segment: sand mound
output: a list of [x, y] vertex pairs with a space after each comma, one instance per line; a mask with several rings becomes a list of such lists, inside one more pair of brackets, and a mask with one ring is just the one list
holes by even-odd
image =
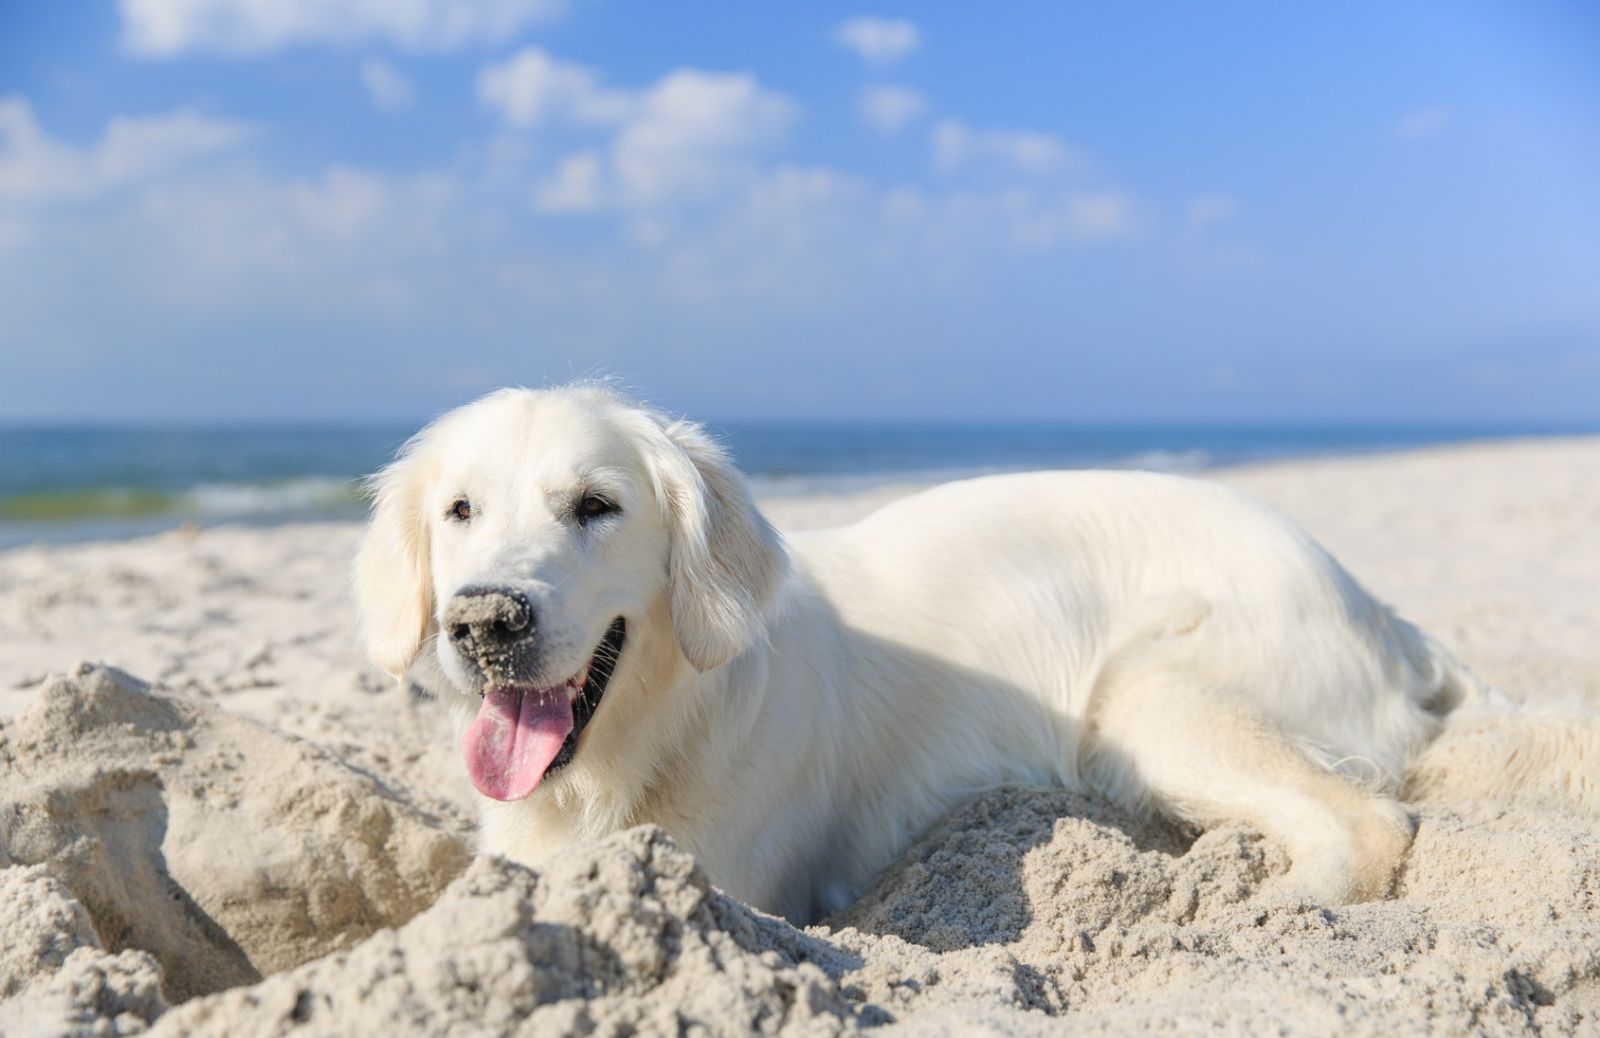
[[168, 1007], [159, 990], [161, 971], [155, 959], [144, 951], [128, 950], [112, 956], [104, 952], [83, 907], [41, 867], [19, 867], [0, 869], [0, 1035], [119, 1035], [140, 1033]]
[[363, 773], [314, 746], [199, 703], [166, 698], [119, 671], [81, 665], [72, 677], [46, 681], [26, 711], [0, 725], [0, 758], [7, 779], [0, 788], [0, 844], [15, 863], [43, 865], [83, 906], [105, 948], [147, 950], [165, 966], [165, 992], [173, 1001], [245, 983], [352, 944], [382, 927], [400, 924], [424, 908], [471, 857], [467, 845], [421, 793], [397, 789], [394, 779]]
[[[1212, 830], [1190, 844], [1065, 793], [1002, 790], [955, 811], [835, 924], [904, 938], [919, 948], [841, 930], [834, 940], [865, 950], [866, 966], [849, 980], [917, 1030], [963, 1033], [986, 1022], [1014, 1034], [1042, 1030], [1051, 1014], [1069, 1017], [1075, 1033], [1203, 1033], [1225, 1020], [1229, 1034], [1560, 1033], [1600, 1025], [1600, 842], [1592, 820], [1569, 814], [1483, 804], [1421, 808], [1419, 834], [1395, 900], [1330, 908], [1284, 899], [1273, 886], [1288, 864], [1278, 850], [1241, 826]], [[1014, 991], [994, 985], [987, 1001], [970, 983], [978, 975], [1000, 976], [1009, 965]], [[913, 997], [903, 993], [907, 976], [925, 978]]]
[[1557, 1033], [1600, 1025], [1600, 839], [1591, 818], [1530, 805], [1422, 805], [1416, 844], [1392, 901], [1330, 909], [1283, 898], [1274, 884], [1287, 865], [1280, 851], [1241, 826], [1217, 829], [1194, 839], [1059, 791], [1000, 790], [962, 807], [934, 829], [854, 907], [804, 932], [723, 896], [662, 831], [638, 828], [572, 854], [542, 874], [468, 855], [423, 793], [390, 776], [361, 774], [315, 746], [202, 705], [163, 697], [116, 670], [88, 668], [45, 684], [28, 710], [0, 727], [0, 757], [8, 779], [0, 809], [0, 957], [0, 1033], [134, 1033], [153, 1021], [158, 1034], [384, 1033], [838, 1033], [887, 1027], [925, 1033], [1040, 1033], [1065, 1019], [1083, 1033], [1203, 1033], [1225, 1019], [1230, 1033]]
[[806, 957], [840, 958], [824, 944], [714, 891], [699, 867], [658, 829], [642, 828], [618, 835], [540, 875], [496, 860], [480, 859], [430, 909], [396, 932], [382, 933], [351, 950], [272, 978], [257, 986], [190, 1002], [162, 1019], [157, 1034], [263, 1034], [303, 1027], [308, 1033], [440, 1033], [463, 1028], [480, 1035], [587, 1033], [679, 1034], [697, 1026], [712, 1034], [836, 1033], [852, 1015], [836, 981]]

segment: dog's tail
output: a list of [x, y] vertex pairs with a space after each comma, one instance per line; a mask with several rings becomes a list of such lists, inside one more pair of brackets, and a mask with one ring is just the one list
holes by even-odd
[[1402, 796], [1411, 801], [1497, 800], [1564, 808], [1600, 816], [1600, 714], [1580, 701], [1565, 705], [1524, 705], [1485, 682], [1429, 637], [1428, 647], [1441, 678], [1436, 706], [1444, 721], [1439, 735], [1410, 763]]

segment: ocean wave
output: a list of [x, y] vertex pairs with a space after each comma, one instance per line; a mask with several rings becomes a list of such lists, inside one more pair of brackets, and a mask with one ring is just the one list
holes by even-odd
[[1211, 467], [1214, 461], [1212, 454], [1204, 449], [1194, 448], [1183, 450], [1149, 450], [1095, 465], [1096, 468], [1117, 469], [1130, 469], [1174, 473], [1186, 473], [1195, 472]]
[[296, 514], [318, 514], [331, 511], [344, 511], [361, 506], [363, 500], [358, 481], [320, 477], [307, 477], [274, 484], [203, 484], [183, 492], [181, 503], [201, 515], [215, 517]]
[[328, 477], [305, 477], [270, 483], [210, 483], [173, 491], [123, 487], [99, 487], [27, 492], [0, 498], [0, 520], [35, 523], [61, 523], [90, 520], [145, 519], [163, 517], [186, 519], [268, 518], [294, 516], [326, 516], [353, 513], [363, 504], [359, 486], [355, 481]]
[[[205, 520], [349, 517], [361, 511], [364, 501], [358, 480], [324, 476], [307, 476], [268, 482], [210, 482], [176, 490], [116, 486], [27, 492], [0, 497], [0, 521], [52, 524], [91, 520], [185, 519]], [[1021, 470], [1038, 466], [994, 465], [833, 474], [757, 472], [750, 477], [755, 495], [790, 498], [811, 495], [837, 495], [868, 491], [888, 485], [919, 485]], [[1143, 469], [1186, 473], [1208, 467], [1213, 459], [1204, 449], [1185, 450], [1153, 450], [1097, 462], [1085, 458], [1084, 467]]]

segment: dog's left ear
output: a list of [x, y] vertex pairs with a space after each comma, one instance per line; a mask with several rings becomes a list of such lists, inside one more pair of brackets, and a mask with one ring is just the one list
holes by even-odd
[[428, 544], [421, 513], [423, 478], [418, 458], [402, 456], [370, 480], [374, 500], [370, 522], [360, 544], [353, 573], [363, 630], [371, 659], [393, 677], [401, 680], [414, 661], [433, 624], [433, 605]]
[[696, 423], [657, 421], [667, 441], [655, 461], [656, 480], [666, 510], [671, 536], [669, 571], [671, 612], [677, 640], [686, 658], [701, 672], [723, 665], [766, 635], [767, 611], [787, 569], [788, 558], [779, 535], [752, 502], [746, 485], [727, 452]]

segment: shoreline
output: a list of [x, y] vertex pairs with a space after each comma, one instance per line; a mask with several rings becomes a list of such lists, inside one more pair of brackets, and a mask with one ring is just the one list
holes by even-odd
[[[47, 673], [61, 673], [82, 658], [129, 664], [142, 678], [228, 694], [240, 679], [227, 676], [260, 647], [297, 639], [322, 646], [317, 665], [374, 680], [356, 645], [354, 610], [343, 585], [363, 521], [346, 519], [257, 524], [182, 525], [137, 537], [66, 543], [37, 543], [0, 549], [0, 718], [12, 714]], [[1560, 527], [1555, 543], [1568, 546], [1558, 570], [1531, 582], [1517, 550], [1548, 551], [1551, 536], [1521, 536], [1516, 526], [1499, 523], [1505, 504], [1528, 498], [1518, 483], [1559, 483], [1568, 467], [1571, 493], [1584, 502], [1583, 473], [1600, 486], [1600, 436], [1517, 438], [1416, 448], [1401, 451], [1256, 462], [1184, 474], [1234, 487], [1279, 507], [1326, 547], [1368, 588], [1429, 630], [1470, 634], [1458, 649], [1496, 661], [1489, 677], [1506, 657], [1527, 660], [1496, 642], [1478, 650], [1489, 615], [1521, 628], [1512, 604], [1537, 611], [1545, 587], [1581, 600], [1585, 578], [1599, 586], [1600, 533], [1586, 539], [1582, 524], [1560, 520], [1572, 505], [1537, 518]], [[757, 503], [781, 531], [796, 532], [844, 525], [933, 482], [892, 482], [850, 492], [757, 498]], [[83, 635], [55, 623], [38, 624], [27, 615], [30, 583], [44, 600], [103, 599], [120, 587], [121, 601], [110, 613], [83, 616]], [[1478, 519], [1455, 534], [1470, 535], [1475, 566], [1418, 565], [1439, 550], [1438, 525], [1461, 526], [1476, 508]], [[1528, 629], [1528, 640], [1573, 666], [1549, 628]], [[125, 611], [142, 599], [158, 605], [171, 619], [138, 621]], [[202, 601], [217, 596], [231, 622], [213, 623]], [[312, 602], [314, 618], [297, 618], [284, 599]], [[1579, 682], [1578, 697], [1600, 702], [1600, 683]], [[1565, 640], [1579, 637], [1569, 617], [1556, 626]], [[1448, 495], [1463, 498], [1468, 511], [1439, 507]], [[1410, 496], [1425, 506], [1414, 514], [1398, 504]], [[1501, 605], [1457, 608], [1465, 600], [1495, 600]], [[249, 679], [264, 689], [280, 679], [256, 676]], [[194, 662], [175, 667], [170, 661], [179, 654]], [[1373, 529], [1376, 516], [1387, 516], [1384, 530]], [[98, 575], [108, 588], [88, 588]], [[1479, 576], [1493, 563], [1493, 579]]]
[[[1225, 481], [1229, 473], [1356, 461], [1402, 455], [1600, 442], [1600, 433], [1556, 433], [1482, 437], [1409, 446], [1378, 446], [1367, 449], [1331, 449], [1216, 463], [1202, 459], [1205, 450], [1157, 450], [1095, 464], [1052, 467], [1006, 464], [899, 472], [819, 473], [747, 476], [758, 505], [773, 514], [791, 517], [809, 530], [819, 525], [807, 515], [808, 505], [824, 505], [832, 515], [857, 515], [853, 502], [882, 502], [947, 482], [1020, 472], [1094, 470], [1159, 472]], [[33, 547], [67, 547], [126, 542], [195, 530], [244, 529], [266, 531], [304, 525], [362, 523], [365, 505], [357, 509], [340, 508], [327, 513], [223, 511], [212, 515], [184, 512], [46, 519], [0, 519], [0, 554]], [[309, 476], [286, 479], [284, 489], [314, 483], [342, 486], [352, 502], [358, 478]], [[262, 488], [235, 488], [234, 497], [248, 497]], [[200, 486], [177, 496], [213, 489]]]
[[[252, 523], [184, 524], [139, 536], [78, 542], [41, 542], [0, 549], [0, 718], [15, 712], [28, 687], [84, 658], [133, 663], [143, 678], [227, 690], [234, 684], [220, 672], [249, 656], [248, 647], [298, 637], [327, 646], [322, 664], [360, 673], [366, 666], [356, 646], [354, 607], [344, 593], [346, 575], [364, 519], [321, 519], [260, 525]], [[1600, 436], [1517, 438], [1374, 453], [1278, 460], [1215, 468], [1182, 475], [1224, 483], [1273, 504], [1299, 523], [1370, 589], [1430, 630], [1473, 629], [1482, 621], [1458, 616], [1451, 599], [1481, 596], [1525, 603], [1547, 586], [1578, 596], [1586, 574], [1600, 587], [1600, 532], [1587, 541], [1592, 550], [1569, 549], [1558, 571], [1531, 583], [1515, 551], [1549, 549], [1549, 536], [1522, 536], [1514, 526], [1494, 528], [1505, 504], [1528, 497], [1514, 489], [1519, 483], [1560, 482], [1563, 467], [1570, 468], [1571, 493], [1589, 502], [1581, 485], [1586, 471], [1600, 487]], [[894, 500], [938, 483], [903, 480], [845, 492], [757, 497], [757, 504], [781, 531], [793, 533], [848, 524]], [[59, 599], [102, 598], [120, 588], [124, 610], [147, 595], [174, 619], [136, 623], [117, 612], [84, 618], [84, 635], [48, 624], [42, 630], [25, 616], [30, 583], [49, 605]], [[1459, 527], [1478, 508], [1477, 522], [1453, 532], [1472, 538], [1476, 567], [1418, 566], [1416, 561], [1438, 552], [1437, 527], [1442, 521]], [[161, 663], [178, 651], [173, 642], [206, 642], [213, 669], [199, 678]], [[1582, 523], [1560, 522], [1569, 505], [1538, 518], [1560, 524], [1559, 545], [1582, 545]], [[234, 622], [212, 624], [199, 601], [220, 591]], [[324, 619], [297, 621], [282, 599], [306, 599]], [[1471, 577], [1492, 562], [1501, 588]], [[1468, 512], [1439, 506], [1450, 494], [1464, 499]], [[1415, 514], [1398, 504], [1411, 496], [1425, 506]], [[339, 631], [337, 639], [300, 630], [307, 626]], [[88, 589], [97, 572], [109, 588]], [[1583, 692], [1600, 701], [1600, 684]], [[1387, 517], [1384, 530], [1372, 528], [1379, 515]], [[250, 589], [264, 592], [252, 604]], [[231, 637], [235, 652], [222, 652]]]

